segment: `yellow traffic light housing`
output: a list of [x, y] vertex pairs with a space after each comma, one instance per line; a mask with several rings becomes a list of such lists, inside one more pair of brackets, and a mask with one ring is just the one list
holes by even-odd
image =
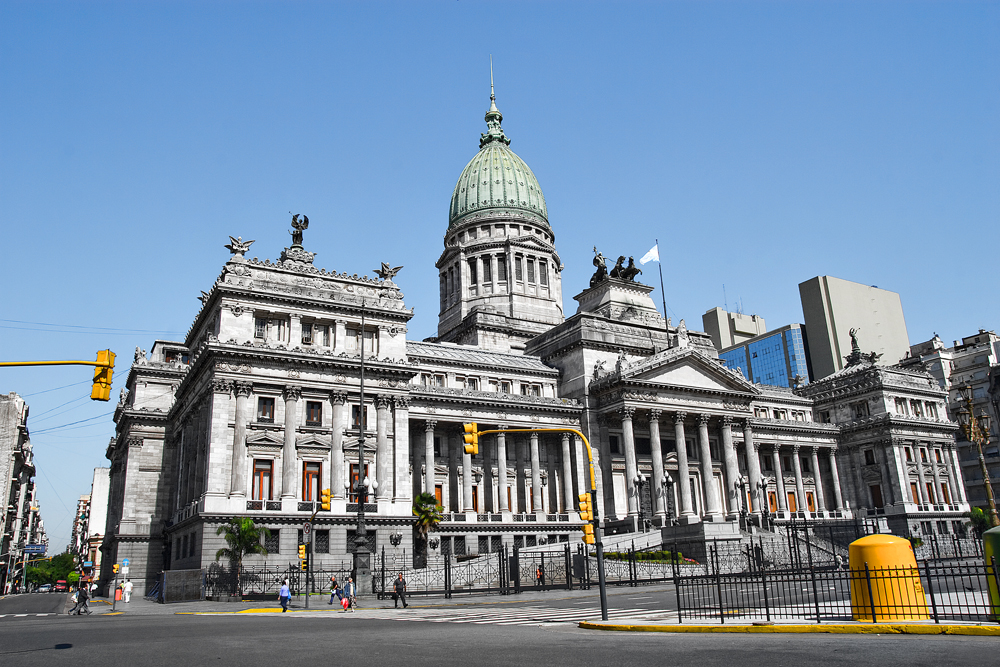
[[91, 398], [92, 400], [109, 401], [112, 384], [115, 354], [109, 350], [102, 350], [97, 353], [97, 365], [95, 368]]
[[330, 489], [323, 489], [321, 492], [321, 500], [320, 505], [323, 510], [328, 511], [331, 509], [331, 493]]
[[300, 561], [300, 571], [308, 571], [308, 558], [307, 545], [301, 543], [298, 547], [298, 553]]
[[595, 544], [594, 528], [592, 524], [588, 523], [583, 526], [583, 534], [582, 541], [586, 544]]
[[117, 564], [113, 564], [112, 569], [113, 569], [113, 573], [116, 574], [119, 572], [119, 565]]
[[585, 521], [591, 521], [593, 518], [593, 512], [591, 504], [591, 497], [589, 493], [585, 493], [578, 496], [579, 502], [579, 511], [581, 519]]
[[464, 424], [464, 429], [465, 433], [464, 438], [465, 445], [464, 449], [466, 454], [477, 455], [479, 450], [479, 434], [476, 422], [470, 423]]
[[304, 559], [307, 557], [306, 546], [305, 544], [302, 544], [298, 545], [298, 556], [300, 559]]

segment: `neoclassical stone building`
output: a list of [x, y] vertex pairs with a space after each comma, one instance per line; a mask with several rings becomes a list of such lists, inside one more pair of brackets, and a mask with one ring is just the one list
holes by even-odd
[[[222, 543], [216, 528], [233, 517], [250, 516], [272, 530], [267, 563], [294, 562], [300, 529], [323, 488], [333, 490], [333, 507], [315, 519], [317, 561], [343, 558], [353, 540], [357, 499], [348, 488], [359, 475], [376, 483], [367, 508], [371, 547], [412, 554], [412, 498], [422, 491], [436, 494], [445, 509], [440, 550], [457, 554], [580, 540], [576, 495], [587, 490], [586, 454], [581, 440], [544, 428], [580, 428], [593, 445], [600, 513], [607, 533], [678, 523], [693, 535], [738, 537], [754, 517], [835, 519], [868, 512], [919, 518], [916, 530], [941, 530], [967, 508], [951, 452], [954, 426], [936, 417], [886, 421], [891, 433], [877, 440], [876, 462], [912, 442], [913, 457], [928, 452], [931, 460], [908, 474], [941, 503], [910, 503], [903, 464], [866, 464], [874, 436], [867, 420], [847, 412], [860, 391], [874, 416], [896, 396], [935, 404], [942, 418], [944, 396], [916, 371], [851, 369], [797, 391], [755, 385], [721, 365], [709, 336], [663, 318], [650, 298], [651, 288], [604, 266], [576, 297], [576, 313], [564, 317], [561, 264], [540, 184], [501, 130], [502, 117], [492, 96], [479, 151], [461, 173], [452, 196], [443, 252], [438, 261], [440, 304], [438, 335], [422, 342], [406, 339], [411, 311], [388, 266], [372, 278], [318, 268], [302, 241], [304, 225], [294, 222], [293, 243], [274, 261], [246, 257], [252, 242], [230, 237], [230, 258], [206, 293], [184, 342], [156, 341], [149, 356], [138, 350], [116, 413], [117, 435], [109, 445], [111, 484], [103, 577], [109, 580], [111, 564], [129, 557], [135, 581], [155, 577], [159, 570], [209, 567]], [[484, 437], [477, 457], [463, 453], [461, 427], [470, 422], [515, 432]], [[869, 373], [906, 377], [906, 382], [872, 382]], [[361, 356], [365, 364], [365, 401], [361, 402]]]

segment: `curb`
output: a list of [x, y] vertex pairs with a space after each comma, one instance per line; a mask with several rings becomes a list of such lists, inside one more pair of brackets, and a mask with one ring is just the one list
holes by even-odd
[[620, 624], [582, 621], [578, 627], [591, 630], [639, 632], [684, 633], [818, 633], [841, 634], [902, 634], [925, 635], [1000, 636], [1000, 626], [944, 625], [894, 624], [869, 624], [773, 625], [662, 625]]

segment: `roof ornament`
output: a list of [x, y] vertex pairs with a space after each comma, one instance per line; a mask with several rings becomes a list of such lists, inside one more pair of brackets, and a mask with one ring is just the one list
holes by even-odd
[[392, 278], [396, 276], [400, 272], [403, 267], [403, 265], [391, 268], [389, 264], [385, 262], [381, 262], [381, 268], [374, 270], [374, 273], [380, 277], [384, 281], [392, 282]]
[[480, 145], [480, 149], [492, 142], [500, 142], [506, 145], [510, 145], [510, 139], [506, 137], [501, 127], [502, 121], [502, 114], [497, 107], [495, 103], [494, 81], [493, 77], [492, 56], [490, 56], [491, 94], [490, 98], [491, 102], [490, 108], [486, 113], [485, 118], [488, 128], [487, 132], [481, 134]]
[[[297, 248], [302, 249], [303, 235], [303, 231], [308, 228], [309, 220], [307, 216], [303, 214], [293, 214], [291, 225], [294, 231], [289, 232], [292, 236], [292, 248]], [[301, 215], [302, 221], [299, 220]]]
[[304, 230], [308, 228], [309, 224], [309, 220], [307, 216], [303, 214], [293, 214], [291, 224], [293, 231], [288, 232], [292, 235], [292, 244], [289, 248], [285, 248], [281, 255], [281, 263], [286, 265], [299, 267], [312, 264], [316, 253], [306, 252], [302, 244]]
[[852, 343], [852, 349], [850, 354], [845, 357], [848, 367], [857, 365], [864, 362], [874, 365], [883, 355], [873, 351], [867, 354], [862, 353], [858, 340], [857, 334], [860, 329], [851, 328], [849, 333]]
[[234, 255], [233, 260], [239, 260], [244, 259], [244, 254], [249, 251], [250, 246], [256, 241], [253, 240], [243, 241], [241, 236], [235, 237], [229, 236], [231, 243], [224, 246], [226, 248]]

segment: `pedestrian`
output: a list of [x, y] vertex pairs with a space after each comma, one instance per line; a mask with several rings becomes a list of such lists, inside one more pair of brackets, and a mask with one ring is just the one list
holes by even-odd
[[[352, 578], [348, 577], [347, 583], [344, 585], [343, 594], [348, 601], [348, 607], [352, 612], [355, 611], [356, 601], [356, 588]], [[346, 613], [347, 609], [344, 610]]]
[[331, 596], [328, 605], [333, 605], [334, 599], [339, 597], [338, 594], [339, 585], [335, 574], [330, 577], [330, 584]]
[[544, 586], [545, 581], [544, 580], [544, 572], [543, 568], [540, 564], [536, 570], [536, 585], [540, 587], [540, 586]]
[[406, 583], [403, 577], [403, 573], [401, 571], [393, 585], [394, 587], [393, 597], [394, 601], [394, 607], [397, 608], [400, 601], [402, 602], [404, 609], [408, 607], [408, 605], [405, 599], [406, 587]]
[[80, 583], [78, 586], [77, 595], [77, 602], [73, 609], [71, 609], [69, 613], [70, 615], [74, 614], [79, 615], [85, 612], [89, 615], [93, 612], [89, 609], [88, 600], [89, 600], [88, 585], [84, 583]]
[[123, 592], [123, 599], [125, 603], [129, 603], [131, 595], [133, 589], [133, 585], [130, 579], [126, 578], [122, 588]]
[[287, 577], [283, 582], [279, 592], [279, 599], [281, 603], [282, 607], [282, 613], [286, 613], [288, 605], [290, 598], [290, 592], [289, 585]]

